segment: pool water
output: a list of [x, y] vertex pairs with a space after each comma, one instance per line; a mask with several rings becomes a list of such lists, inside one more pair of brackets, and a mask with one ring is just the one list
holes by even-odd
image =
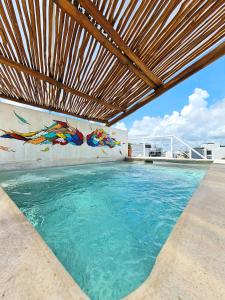
[[129, 163], [121, 162], [46, 169], [0, 173], [0, 184], [6, 191], [37, 230], [55, 254], [79, 285], [91, 299], [106, 300], [120, 299], [128, 294], [141, 285], [149, 275], [160, 250], [191, 196], [199, 184], [205, 173], [205, 168], [200, 168], [157, 166], [150, 164]]

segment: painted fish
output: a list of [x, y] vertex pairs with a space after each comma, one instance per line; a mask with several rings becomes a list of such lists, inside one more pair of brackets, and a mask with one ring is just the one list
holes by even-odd
[[14, 111], [15, 116], [23, 123], [26, 124], [31, 125], [28, 121], [19, 115]]
[[48, 147], [45, 148], [40, 151], [45, 152], [47, 152], [51, 149]]
[[0, 146], [0, 150], [8, 152], [15, 152], [15, 150], [9, 148], [4, 146]]
[[99, 147], [106, 146], [110, 148], [113, 148], [118, 145], [119, 147], [121, 144], [121, 142], [116, 140], [116, 139], [111, 137], [109, 133], [108, 133], [103, 129], [99, 129], [99, 128], [88, 134], [86, 138], [87, 140], [87, 144], [92, 147]]
[[74, 128], [65, 122], [54, 120], [54, 123], [50, 125], [50, 126], [35, 132], [31, 132], [21, 133], [14, 131], [9, 131], [1, 130], [4, 134], [0, 136], [1, 138], [14, 139], [20, 140], [30, 144], [37, 145], [44, 145], [49, 144], [53, 145], [57, 144], [62, 145], [66, 145], [69, 143], [73, 145], [79, 146], [84, 143], [84, 137], [82, 133], [76, 128]]
[[89, 120], [88, 123], [91, 130], [93, 130], [91, 126], [91, 124]]

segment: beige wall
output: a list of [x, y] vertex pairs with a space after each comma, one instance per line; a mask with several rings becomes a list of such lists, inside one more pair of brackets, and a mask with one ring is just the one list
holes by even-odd
[[[123, 160], [127, 154], [127, 132], [120, 130], [84, 121], [79, 120], [65, 116], [19, 107], [3, 103], [0, 103], [0, 129], [7, 131], [16, 131], [23, 133], [37, 131], [53, 124], [55, 120], [66, 122], [83, 133], [84, 137], [84, 142], [81, 146], [77, 146], [69, 144], [65, 145], [53, 145], [49, 144], [43, 145], [35, 145], [27, 143], [23, 141], [12, 139], [8, 139], [0, 137], [0, 170], [7, 169], [30, 168], [39, 167], [68, 165], [84, 163], [103, 162], [108, 161]], [[86, 136], [96, 129], [104, 129], [110, 136], [118, 141], [121, 141], [121, 145], [117, 145], [111, 149], [107, 146], [92, 147], [87, 145]], [[32, 125], [24, 124], [15, 114], [17, 114]], [[5, 132], [0, 131], [0, 136]], [[9, 149], [2, 148], [4, 147]]]

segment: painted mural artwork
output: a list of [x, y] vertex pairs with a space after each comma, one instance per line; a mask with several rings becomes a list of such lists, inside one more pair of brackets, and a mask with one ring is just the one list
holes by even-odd
[[[48, 127], [45, 128], [38, 131], [23, 133], [15, 131], [9, 131], [1, 130], [5, 133], [0, 136], [2, 138], [14, 139], [23, 141], [30, 144], [37, 145], [44, 145], [49, 144], [54, 145], [58, 144], [63, 146], [69, 144], [79, 146], [83, 144], [84, 140], [83, 134], [76, 128], [74, 128], [65, 122], [54, 120], [54, 123]], [[48, 151], [46, 147], [44, 152]]]
[[40, 151], [44, 152], [48, 152], [50, 149], [51, 148], [47, 147], [41, 150]]
[[[29, 144], [38, 145], [56, 145], [56, 144], [64, 146], [68, 144], [79, 146], [83, 144], [85, 140], [84, 134], [76, 128], [72, 127], [68, 122], [64, 122], [56, 120], [54, 120], [54, 123], [49, 126], [37, 131], [26, 132], [24, 133], [12, 130], [8, 131], [1, 129], [3, 133], [0, 138], [13, 139], [19, 140]], [[86, 141], [89, 146], [94, 147], [106, 147], [113, 148], [116, 146], [121, 146], [121, 142], [118, 141], [103, 129], [96, 129], [86, 136]], [[41, 150], [43, 152], [49, 152], [49, 146]], [[27, 122], [25, 118], [23, 122]]]
[[14, 113], [18, 120], [25, 124], [30, 125], [31, 125], [27, 120], [18, 114], [14, 111]]
[[107, 152], [103, 149], [101, 149], [103, 154], [107, 154]]
[[118, 145], [120, 146], [121, 144], [121, 142], [116, 140], [115, 138], [111, 137], [109, 133], [108, 133], [103, 129], [97, 129], [88, 134], [87, 137], [87, 144], [92, 147], [97, 147], [106, 146], [110, 148], [113, 148]]
[[0, 144], [0, 151], [10, 152], [14, 152], [16, 151], [8, 147], [2, 146]]

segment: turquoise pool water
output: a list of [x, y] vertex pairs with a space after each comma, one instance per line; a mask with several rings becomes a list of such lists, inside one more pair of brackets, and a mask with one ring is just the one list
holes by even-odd
[[5, 172], [0, 174], [0, 183], [44, 239], [65, 267], [84, 291], [94, 300], [109, 300], [120, 299], [128, 294], [140, 285], [148, 276], [154, 264], [157, 255], [191, 196], [199, 184], [205, 173], [205, 169], [156, 166], [149, 164], [127, 163], [123, 162], [60, 168], [42, 169], [31, 171]]

